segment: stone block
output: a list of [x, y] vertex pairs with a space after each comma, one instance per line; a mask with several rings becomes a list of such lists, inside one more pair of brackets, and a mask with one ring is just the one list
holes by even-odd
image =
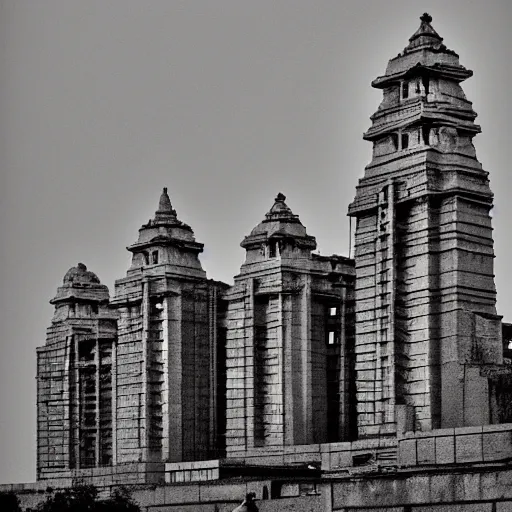
[[461, 476], [463, 484], [463, 496], [458, 495], [458, 499], [466, 501], [476, 501], [481, 499], [481, 473], [468, 473]]
[[199, 484], [190, 484], [188, 485], [175, 485], [165, 486], [164, 501], [163, 503], [156, 503], [156, 505], [165, 505], [187, 503], [196, 503], [200, 501]]
[[483, 435], [483, 461], [489, 461], [511, 459], [512, 457], [512, 432], [508, 431], [486, 432]]
[[326, 471], [331, 469], [330, 460], [330, 456], [331, 456], [330, 452], [322, 452], [321, 455], [321, 467], [322, 471]]
[[236, 484], [210, 485], [204, 484], [199, 487], [200, 500], [198, 501], [204, 502], [227, 501], [242, 499], [245, 495], [247, 487], [247, 483], [240, 483]]
[[337, 452], [331, 452], [330, 457], [330, 469], [343, 468], [352, 466], [352, 453], [349, 451], [341, 451]]
[[448, 503], [454, 501], [455, 497], [455, 477], [451, 474], [437, 474], [431, 476], [430, 483], [430, 501], [437, 503]]
[[421, 465], [422, 464], [435, 464], [436, 460], [435, 437], [417, 438], [416, 450], [417, 448], [417, 463]]
[[485, 433], [486, 432], [504, 431], [508, 431], [512, 432], [512, 423], [506, 423], [502, 424], [498, 424], [484, 425], [481, 430]]
[[414, 466], [418, 464], [417, 456], [417, 452], [416, 439], [404, 439], [399, 441], [398, 457], [398, 461], [399, 465], [404, 466]]
[[482, 449], [482, 434], [457, 435], [455, 436], [456, 456], [456, 463], [479, 462], [483, 460]]
[[455, 462], [455, 440], [454, 436], [437, 437], [435, 438], [436, 464], [451, 464]]
[[502, 497], [499, 492], [497, 485], [497, 476], [495, 472], [487, 472], [481, 473], [480, 482], [480, 495], [481, 499], [486, 500], [496, 499], [498, 497]]
[[506, 501], [502, 502], [497, 502], [496, 505], [496, 512], [512, 512], [512, 501]]

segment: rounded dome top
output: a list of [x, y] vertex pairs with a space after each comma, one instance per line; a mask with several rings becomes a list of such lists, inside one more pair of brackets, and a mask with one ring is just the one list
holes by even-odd
[[70, 268], [65, 275], [63, 280], [64, 284], [72, 283], [83, 284], [100, 284], [100, 281], [96, 274], [90, 271], [88, 271], [86, 266], [82, 263], [78, 263], [76, 267]]

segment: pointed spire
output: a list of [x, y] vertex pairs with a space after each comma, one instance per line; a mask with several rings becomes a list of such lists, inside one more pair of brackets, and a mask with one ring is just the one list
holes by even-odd
[[174, 214], [175, 216], [176, 212], [172, 209], [172, 205], [169, 196], [167, 192], [167, 187], [164, 187], [161, 196], [160, 196], [158, 209], [156, 213]]
[[176, 211], [172, 207], [171, 201], [167, 192], [167, 187], [164, 187], [161, 195], [159, 201], [158, 209], [155, 213], [155, 221], [161, 220], [165, 220], [176, 219]]
[[406, 47], [406, 51], [420, 47], [429, 47], [441, 45], [443, 39], [435, 30], [431, 25], [432, 17], [428, 13], [424, 13], [420, 18], [421, 22], [420, 26], [416, 32], [409, 38], [410, 44]]

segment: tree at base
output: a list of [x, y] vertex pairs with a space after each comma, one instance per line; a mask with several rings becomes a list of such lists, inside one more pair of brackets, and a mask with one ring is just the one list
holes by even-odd
[[36, 512], [140, 512], [140, 508], [137, 503], [133, 501], [128, 490], [122, 487], [114, 489], [111, 497], [105, 500], [98, 500], [98, 491], [93, 485], [82, 485], [78, 484], [68, 489], [56, 492], [50, 496], [36, 507]]
[[3, 512], [21, 512], [21, 509], [18, 498], [14, 492], [0, 492], [0, 510]]

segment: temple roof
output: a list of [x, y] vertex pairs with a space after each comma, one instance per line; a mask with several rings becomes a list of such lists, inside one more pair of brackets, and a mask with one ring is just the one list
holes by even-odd
[[96, 274], [88, 270], [86, 266], [82, 263], [78, 263], [76, 267], [73, 267], [68, 270], [64, 277], [63, 282], [65, 285], [70, 283], [81, 284], [100, 284], [100, 281]]
[[277, 239], [282, 238], [294, 239], [298, 244], [312, 249], [316, 248], [316, 242], [314, 237], [308, 235], [305, 228], [300, 221], [298, 215], [294, 214], [285, 202], [286, 198], [283, 193], [278, 193], [271, 208], [265, 215], [265, 219], [256, 226], [246, 238], [242, 241], [241, 246], [247, 248], [254, 244], [260, 244], [271, 238]]
[[63, 280], [63, 285], [58, 287], [56, 296], [49, 303], [56, 304], [62, 302], [72, 302], [77, 300], [81, 301], [106, 303], [109, 299], [109, 294], [107, 286], [101, 284], [99, 279], [95, 273], [88, 270], [86, 266], [82, 263], [78, 263], [75, 267], [70, 268], [66, 273]]
[[166, 186], [161, 193], [157, 209], [154, 218], [150, 220], [139, 229], [139, 236], [137, 242], [126, 248], [132, 252], [137, 252], [148, 247], [155, 245], [172, 245], [178, 243], [182, 245], [184, 244], [191, 250], [198, 252], [202, 251], [203, 245], [196, 242], [192, 228], [177, 218], [176, 210], [172, 206]]
[[164, 187], [159, 200], [158, 209], [156, 210], [154, 218], [149, 220], [149, 222], [141, 227], [141, 229], [150, 228], [156, 226], [178, 227], [186, 231], [192, 232], [192, 228], [178, 219], [176, 211], [172, 206], [167, 190], [167, 187]]
[[379, 77], [372, 82], [372, 86], [378, 88], [384, 88], [407, 77], [420, 75], [443, 76], [449, 80], [461, 82], [473, 75], [471, 71], [460, 65], [457, 53], [447, 48], [443, 43], [443, 39], [431, 25], [432, 18], [427, 12], [420, 17], [420, 26], [409, 39], [409, 43], [403, 51], [389, 61], [384, 75]]
[[405, 49], [405, 51], [409, 51], [413, 49], [417, 49], [420, 47], [438, 47], [442, 43], [443, 39], [435, 30], [431, 25], [432, 17], [428, 13], [424, 13], [420, 18], [421, 22], [420, 26], [416, 32], [409, 38], [410, 43]]

